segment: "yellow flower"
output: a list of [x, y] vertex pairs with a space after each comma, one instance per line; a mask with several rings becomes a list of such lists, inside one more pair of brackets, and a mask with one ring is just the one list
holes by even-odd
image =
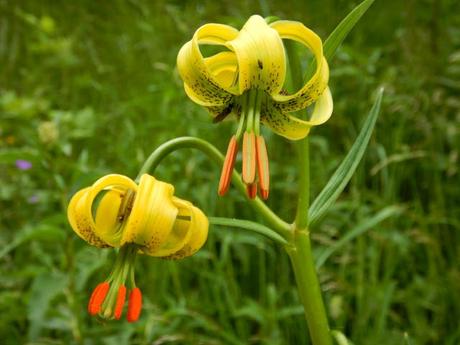
[[193, 254], [201, 248], [207, 239], [208, 229], [208, 220], [203, 212], [188, 202], [174, 196], [174, 186], [160, 181], [147, 174], [143, 174], [138, 185], [126, 176], [113, 174], [102, 177], [91, 186], [81, 190], [72, 197], [68, 207], [68, 218], [72, 228], [79, 236], [91, 245], [102, 248], [109, 247], [120, 248], [113, 271], [105, 281], [97, 286], [92, 295], [87, 309], [92, 316], [98, 314], [104, 318], [120, 319], [127, 291], [126, 280], [130, 291], [127, 317], [130, 322], [137, 320], [140, 314], [142, 296], [134, 281], [134, 262], [138, 252], [157, 257], [172, 259], [179, 259]]
[[[263, 198], [267, 198], [269, 186], [268, 159], [264, 141], [260, 134], [260, 122], [278, 134], [292, 140], [297, 140], [307, 136], [311, 127], [326, 122], [331, 115], [333, 107], [332, 98], [328, 85], [329, 71], [327, 62], [323, 55], [321, 39], [312, 31], [299, 22], [289, 21], [278, 21], [268, 24], [261, 16], [255, 15], [250, 17], [240, 31], [230, 26], [219, 24], [206, 24], [198, 29], [191, 40], [182, 47], [178, 55], [177, 62], [179, 72], [183, 80], [186, 93], [195, 102], [207, 108], [217, 122], [233, 112], [239, 119], [238, 130], [230, 141], [219, 187], [219, 194], [223, 195], [228, 188], [239, 141], [243, 138], [243, 156], [242, 179], [247, 186], [249, 197], [254, 198], [257, 192], [257, 180]], [[294, 40], [307, 47], [312, 53], [316, 62], [316, 71], [301, 89], [290, 95], [283, 88], [286, 77], [286, 56], [282, 39]], [[205, 58], [200, 50], [200, 45], [219, 45], [225, 50]], [[309, 120], [303, 120], [289, 114], [315, 104]]]

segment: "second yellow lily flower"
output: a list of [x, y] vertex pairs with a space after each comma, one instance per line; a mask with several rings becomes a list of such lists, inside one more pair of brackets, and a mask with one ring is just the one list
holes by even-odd
[[139, 252], [152, 256], [170, 259], [179, 259], [193, 254], [201, 248], [207, 239], [208, 229], [208, 220], [202, 211], [189, 202], [174, 196], [174, 187], [167, 183], [159, 181], [147, 174], [141, 176], [139, 184], [124, 175], [111, 174], [101, 178], [92, 185], [81, 190], [72, 197], [68, 207], [68, 218], [72, 228], [82, 239], [94, 246], [102, 248], [109, 247], [120, 248], [113, 270], [109, 277], [95, 288], [88, 304], [88, 313], [107, 319], [120, 319], [127, 294], [129, 291], [127, 320], [131, 322], [136, 321], [140, 316], [142, 301], [141, 291], [136, 286], [134, 278], [134, 265], [136, 256]]

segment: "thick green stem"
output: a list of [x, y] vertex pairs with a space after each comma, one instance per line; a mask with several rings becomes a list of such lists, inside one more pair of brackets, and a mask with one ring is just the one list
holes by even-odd
[[[221, 166], [224, 160], [224, 157], [218, 149], [205, 140], [193, 137], [179, 137], [166, 142], [153, 151], [140, 170], [136, 180], [138, 180], [142, 174], [147, 173], [150, 171], [153, 172], [163, 159], [169, 154], [179, 149], [190, 148], [197, 149], [206, 154], [212, 161]], [[272, 229], [285, 238], [289, 237], [290, 233], [290, 225], [277, 216], [259, 197], [254, 199], [248, 199], [249, 203], [258, 214], [269, 224]], [[246, 188], [241, 179], [240, 175], [233, 170], [232, 181], [238, 190], [244, 195], [246, 195]]]
[[[295, 223], [297, 229], [307, 229], [308, 223], [308, 213], [310, 194], [310, 176], [309, 153], [309, 147], [308, 136], [296, 142], [298, 158], [298, 164], [297, 166], [299, 174], [298, 199]], [[296, 90], [300, 89], [303, 85], [301, 65], [298, 55], [293, 42], [286, 42], [286, 47], [288, 55], [292, 87]]]
[[[313, 345], [332, 345], [332, 339], [330, 333], [328, 321], [323, 301], [320, 287], [312, 253], [311, 248], [308, 225], [308, 213], [310, 198], [310, 175], [309, 146], [308, 137], [307, 137], [296, 142], [298, 154], [298, 162], [297, 166], [299, 173], [298, 198], [296, 214], [293, 226], [293, 236], [289, 245], [285, 247], [290, 257], [295, 276], [300, 299], [304, 307], [305, 315]], [[299, 58], [294, 46], [291, 42], [287, 42], [286, 46], [289, 59], [292, 83], [295, 89], [300, 89], [303, 84]]]
[[304, 307], [307, 322], [313, 345], [332, 345], [332, 341], [331, 336], [320, 287], [312, 255], [309, 234], [307, 231], [296, 231], [291, 245], [285, 247], [290, 257], [296, 280], [300, 299]]
[[296, 228], [302, 230], [308, 228], [308, 214], [310, 199], [310, 173], [309, 150], [309, 146], [308, 137], [307, 137], [297, 142], [298, 156], [299, 181], [298, 190], [298, 200], [295, 221]]

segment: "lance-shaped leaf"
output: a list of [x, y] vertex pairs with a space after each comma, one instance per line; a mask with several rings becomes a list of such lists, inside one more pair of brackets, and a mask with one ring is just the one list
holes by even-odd
[[[338, 48], [351, 31], [375, 0], [365, 0], [351, 11], [337, 26], [334, 30], [329, 36], [326, 40], [323, 45], [323, 53], [326, 60], [330, 62], [335, 54]], [[313, 73], [316, 67], [316, 63], [314, 61], [307, 70], [305, 79], [308, 79]]]
[[313, 202], [309, 210], [309, 224], [311, 225], [317, 222], [326, 212], [332, 205], [344, 189], [350, 180], [364, 154], [366, 148], [368, 144], [380, 110], [381, 103], [383, 92], [383, 88], [378, 91], [377, 98], [359, 134], [356, 140], [348, 153], [340, 165], [330, 179], [324, 188]]
[[385, 208], [372, 217], [366, 219], [344, 235], [343, 237], [333, 244], [327, 247], [318, 257], [316, 261], [316, 269], [320, 268], [331, 255], [348, 243], [359, 236], [374, 228], [378, 224], [388, 218], [400, 214], [403, 210], [401, 207], [392, 205]]
[[375, 0], [365, 0], [359, 5], [354, 8], [339, 24], [330, 35], [327, 39], [324, 44], [324, 54], [325, 58], [329, 61], [334, 55], [337, 49], [352, 29], [368, 9], [372, 5]]

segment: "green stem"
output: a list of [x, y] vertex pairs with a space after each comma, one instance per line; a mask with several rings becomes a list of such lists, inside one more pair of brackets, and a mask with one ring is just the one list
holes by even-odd
[[[218, 149], [205, 140], [193, 137], [179, 137], [165, 142], [152, 152], [140, 170], [137, 179], [138, 181], [141, 175], [150, 171], [153, 173], [162, 160], [171, 153], [177, 150], [185, 148], [192, 148], [200, 150], [208, 156], [212, 161], [220, 166], [223, 165], [224, 157]], [[289, 237], [291, 232], [290, 225], [277, 216], [259, 197], [254, 199], [248, 199], [248, 201], [255, 211], [269, 224], [272, 229], [285, 238]], [[240, 175], [233, 170], [232, 181], [238, 190], [244, 195], [246, 195], [246, 188], [241, 179]]]
[[332, 341], [331, 336], [320, 287], [312, 255], [309, 234], [307, 231], [296, 231], [291, 245], [285, 247], [290, 257], [296, 280], [300, 299], [304, 307], [305, 314], [311, 338], [314, 345], [332, 345]]
[[309, 150], [309, 146], [308, 137], [307, 137], [297, 142], [298, 156], [299, 181], [298, 190], [298, 196], [297, 209], [295, 219], [295, 224], [297, 229], [303, 230], [308, 228], [308, 220], [309, 212], [308, 214], [310, 199], [310, 173]]
[[[327, 317], [322, 297], [321, 290], [312, 254], [308, 226], [308, 213], [310, 198], [310, 175], [309, 146], [308, 137], [307, 137], [296, 142], [298, 154], [298, 163], [297, 165], [299, 173], [298, 198], [296, 214], [293, 226], [294, 227], [292, 240], [289, 245], [285, 247], [290, 257], [295, 276], [300, 299], [304, 307], [305, 315], [313, 345], [332, 345], [332, 340]], [[300, 89], [303, 84], [300, 61], [294, 45], [290, 42], [286, 42], [289, 63], [294, 89]]]
[[209, 221], [211, 224], [227, 226], [240, 228], [253, 231], [257, 233], [261, 234], [269, 238], [282, 245], [287, 245], [288, 243], [283, 237], [273, 230], [261, 224], [251, 221], [232, 218], [214, 217], [208, 217]]
[[[298, 200], [295, 221], [296, 228], [301, 229], [307, 229], [308, 225], [308, 213], [310, 194], [310, 175], [309, 152], [309, 147], [308, 136], [296, 142], [298, 157], [299, 184], [298, 191]], [[286, 42], [286, 47], [288, 55], [291, 78], [292, 84], [294, 89], [297, 90], [301, 88], [303, 84], [301, 68], [300, 69], [301, 64], [293, 42]]]

